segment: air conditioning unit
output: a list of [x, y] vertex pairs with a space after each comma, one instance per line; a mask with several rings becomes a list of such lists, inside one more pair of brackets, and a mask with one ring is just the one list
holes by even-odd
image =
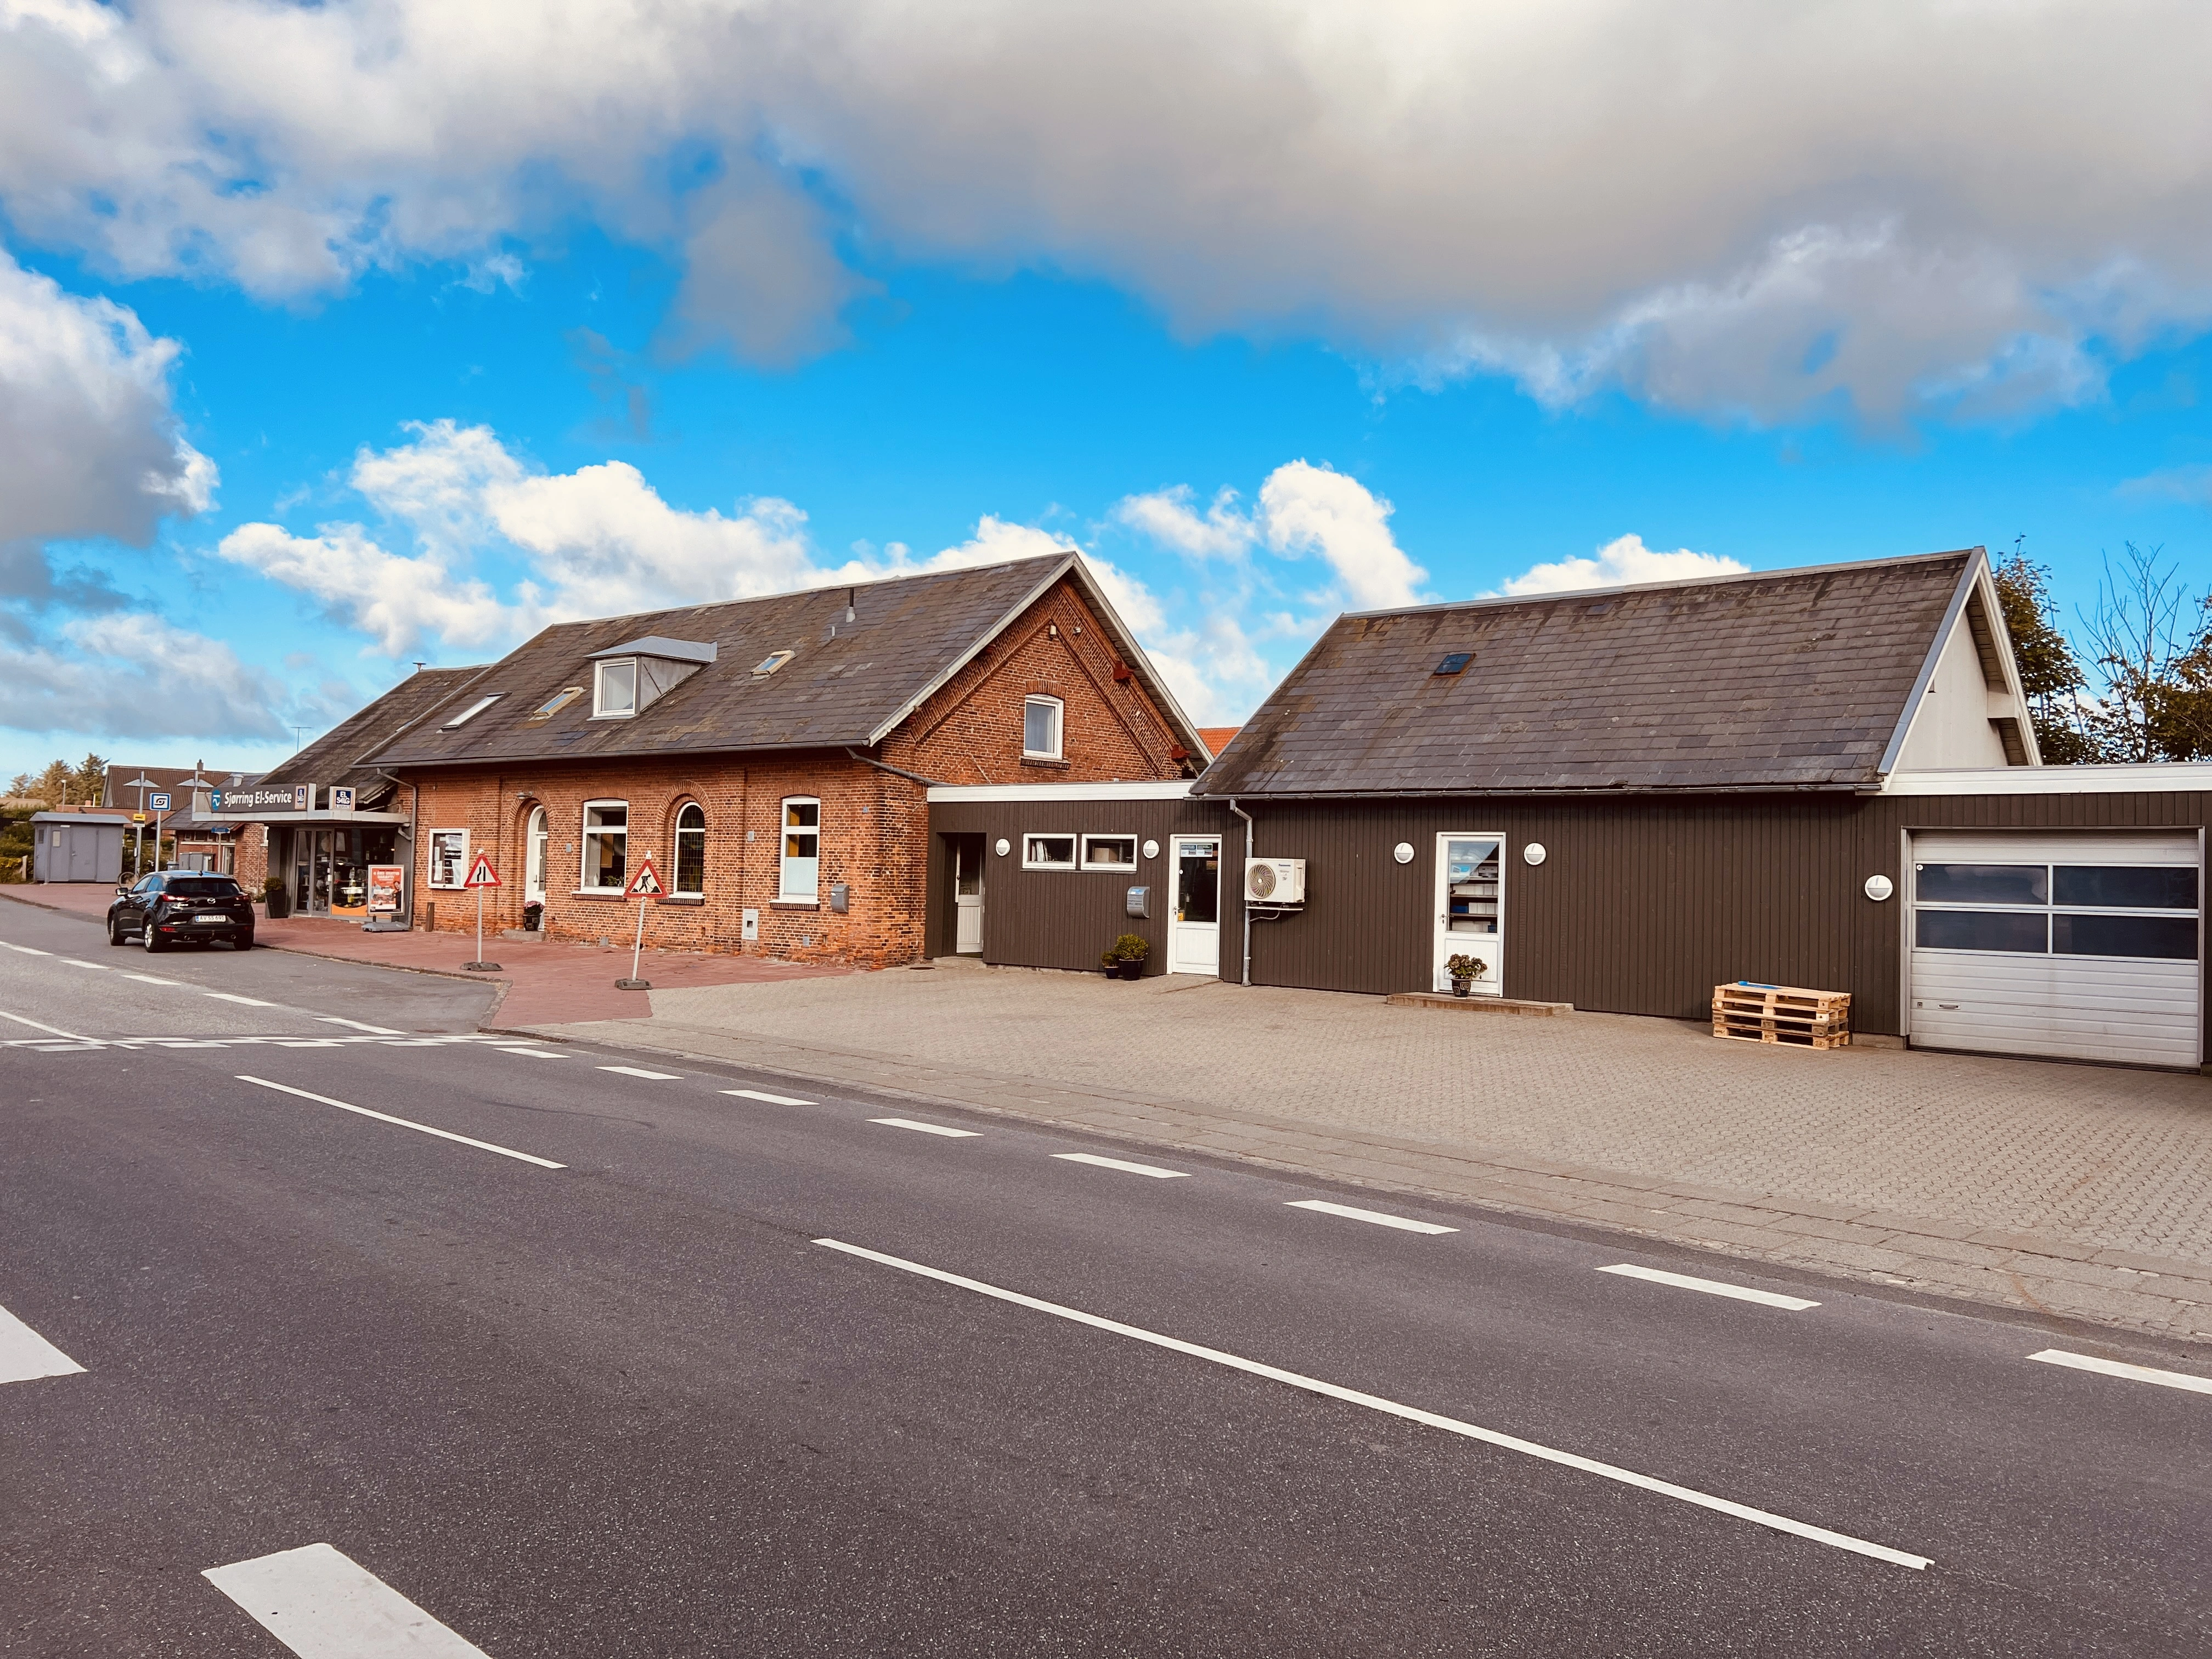
[[1302, 904], [1305, 898], [1305, 860], [1298, 859], [1252, 859], [1246, 860], [1243, 891], [1246, 901], [1256, 904]]

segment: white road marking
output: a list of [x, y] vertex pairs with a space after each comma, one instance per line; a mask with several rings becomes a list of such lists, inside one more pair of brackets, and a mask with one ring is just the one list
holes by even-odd
[[238, 1079], [394, 1125], [499, 1154], [549, 1170], [560, 1170], [567, 1166], [542, 1158], [458, 1133], [394, 1116], [254, 1076], [240, 1073]]
[[1820, 1306], [1820, 1302], [1625, 1263], [1602, 1267], [1596, 1271], [1790, 1310], [1802, 1310]]
[[0, 940], [0, 945], [20, 953], [38, 956], [46, 956], [52, 953], [39, 949]]
[[720, 1091], [727, 1096], [743, 1097], [775, 1104], [791, 1106], [811, 1105], [819, 1103], [813, 1101], [748, 1089], [733, 1089]]
[[568, 1056], [546, 1048], [498, 1045], [498, 1052], [550, 1060], [564, 1060]]
[[315, 1017], [319, 1022], [340, 1024], [362, 1032], [378, 1036], [396, 1036], [406, 1034], [389, 1028], [385, 1028], [341, 1017], [329, 1016]]
[[0, 1384], [80, 1373], [86, 1370], [5, 1309], [0, 1308]]
[[2212, 1378], [2105, 1359], [2051, 1348], [2027, 1356], [2032, 1360], [2114, 1376], [2118, 1378], [2212, 1395]]
[[1163, 1179], [1188, 1177], [1187, 1173], [1085, 1152], [1052, 1154], [1055, 1158]]
[[147, 984], [168, 987], [174, 987], [181, 982], [142, 973], [126, 971], [122, 975], [127, 979]]
[[23, 1016], [0, 1011], [0, 1018], [4, 1018], [76, 1042], [91, 1042], [96, 1040], [85, 1037]]
[[1913, 1554], [1480, 1426], [981, 1282], [925, 1265], [823, 1237], [812, 1242], [833, 1250], [1257, 1376], [1583, 1472], [1896, 1565], [1925, 1571], [1932, 1559]]
[[601, 1065], [596, 1069], [649, 1080], [679, 1080], [679, 1074], [673, 1074], [622, 1065]]
[[1454, 1228], [1318, 1200], [1289, 1201], [1288, 1206], [1425, 1235], [1444, 1235], [1458, 1231]]
[[64, 957], [55, 957], [57, 961], [69, 964], [100, 971], [108, 971], [108, 964], [91, 962], [81, 959]]
[[327, 1543], [319, 1543], [204, 1571], [203, 1576], [301, 1659], [489, 1659], [489, 1656]]
[[897, 1117], [871, 1118], [870, 1122], [948, 1138], [978, 1138], [979, 1132]]
[[212, 998], [245, 1006], [257, 1007], [277, 1007], [283, 1005], [234, 994], [214, 992], [205, 992], [202, 994]]

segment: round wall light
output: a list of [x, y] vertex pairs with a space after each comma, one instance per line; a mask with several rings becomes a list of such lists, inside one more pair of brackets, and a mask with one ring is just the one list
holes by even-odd
[[1393, 859], [1400, 865], [1409, 864], [1416, 854], [1412, 843], [1406, 842], [1400, 842], [1393, 849]]
[[995, 842], [995, 851], [998, 855], [1005, 857], [1010, 851], [1010, 842], [1006, 838], [1001, 837]]
[[1541, 865], [1547, 857], [1547, 850], [1542, 843], [1532, 842], [1524, 845], [1522, 855], [1525, 863], [1532, 866]]
[[1877, 902], [1887, 901], [1895, 890], [1893, 882], [1887, 876], [1878, 874], [1867, 878], [1863, 889], [1869, 899]]
[[1156, 840], [1148, 839], [1143, 843], [1142, 853], [1145, 859], [1149, 860], [1158, 857], [1159, 851], [1159, 845]]

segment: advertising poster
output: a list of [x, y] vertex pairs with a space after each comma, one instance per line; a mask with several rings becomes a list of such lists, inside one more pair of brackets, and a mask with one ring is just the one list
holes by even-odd
[[368, 911], [371, 915], [396, 915], [401, 910], [404, 866], [374, 865], [368, 870]]

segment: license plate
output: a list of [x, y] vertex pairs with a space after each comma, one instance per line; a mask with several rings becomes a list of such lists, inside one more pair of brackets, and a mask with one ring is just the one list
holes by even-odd
[[198, 924], [213, 923], [220, 924], [227, 921], [229, 918], [218, 915], [203, 915], [194, 918], [194, 922]]

